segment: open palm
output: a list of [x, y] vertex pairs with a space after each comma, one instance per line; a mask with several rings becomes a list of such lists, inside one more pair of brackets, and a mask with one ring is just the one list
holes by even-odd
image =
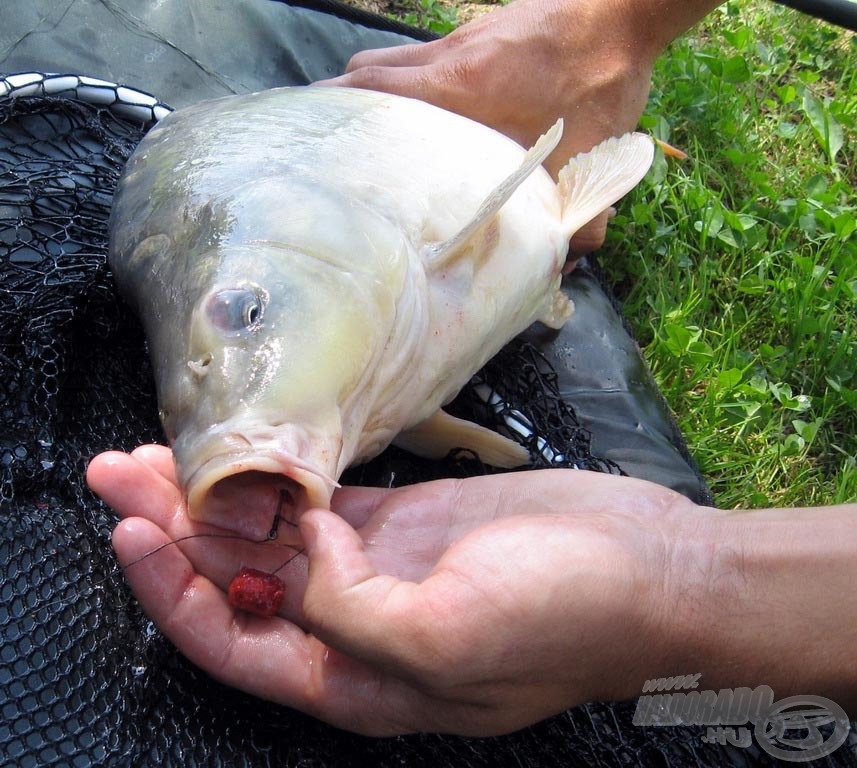
[[381, 735], [424, 729], [483, 735], [513, 730], [591, 698], [616, 697], [610, 678], [626, 683], [622, 665], [647, 653], [646, 635], [654, 613], [645, 598], [662, 575], [668, 553], [663, 536], [676, 512], [684, 517], [691, 503], [669, 490], [643, 482], [569, 470], [543, 471], [428, 483], [400, 489], [343, 488], [333, 497], [333, 512], [312, 509], [299, 521], [305, 551], [278, 572], [287, 585], [281, 616], [266, 620], [237, 611], [228, 603], [224, 588], [244, 564], [272, 572], [296, 551], [277, 542], [255, 543], [195, 534], [224, 533], [187, 519], [168, 448], [147, 445], [132, 454], [106, 453], [93, 460], [88, 476], [92, 488], [123, 517], [113, 542], [131, 585], [146, 612], [188, 658], [218, 679], [256, 695], [292, 706], [349, 730]]

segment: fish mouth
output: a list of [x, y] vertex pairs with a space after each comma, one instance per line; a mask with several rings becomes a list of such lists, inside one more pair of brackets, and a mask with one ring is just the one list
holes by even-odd
[[300, 545], [300, 537], [296, 527], [299, 516], [312, 507], [329, 508], [333, 490], [340, 485], [322, 470], [295, 456], [278, 451], [267, 453], [216, 454], [194, 470], [182, 485], [185, 489], [189, 517], [213, 525], [252, 540], [276, 540], [283, 544]]

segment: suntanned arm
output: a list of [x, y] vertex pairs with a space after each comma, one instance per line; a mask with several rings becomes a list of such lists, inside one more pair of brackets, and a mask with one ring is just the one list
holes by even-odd
[[672, 41], [689, 30], [715, 8], [723, 4], [720, 0], [689, 0], [685, 3], [678, 0], [614, 0], [610, 5], [614, 6], [616, 17], [626, 17], [629, 21], [628, 32], [638, 44], [647, 44], [651, 53], [655, 57], [659, 56]]
[[639, 678], [623, 692], [628, 696], [640, 695], [643, 679], [702, 672], [700, 688], [771, 686], [778, 698], [800, 694], [822, 695], [832, 699], [854, 716], [857, 708], [857, 503], [838, 506], [806, 509], [776, 509], [717, 513], [705, 512], [697, 527], [678, 533], [664, 596], [658, 634], [664, 655], [654, 672], [641, 669]]
[[[647, 101], [653, 65], [666, 46], [721, 3], [708, 0], [516, 0], [434, 42], [360, 52], [349, 62], [347, 74], [321, 84], [368, 88], [418, 98], [485, 123], [528, 147], [561, 116], [566, 120], [563, 139], [545, 165], [552, 172], [557, 172], [573, 154], [588, 150], [603, 139], [635, 129]], [[606, 212], [572, 239], [572, 252], [586, 253], [602, 243], [607, 221]]]
[[[512, 576], [500, 590], [488, 568], [473, 582], [479, 597], [472, 595], [461, 577], [467, 565], [452, 572], [440, 601], [448, 611], [439, 622], [419, 595], [424, 587], [383, 578], [353, 566], [345, 541], [328, 519], [310, 535], [310, 580], [304, 605], [318, 635], [392, 670], [400, 664], [433, 691], [438, 700], [457, 701], [460, 732], [485, 735], [519, 717], [518, 725], [590, 700], [622, 700], [641, 696], [646, 679], [700, 674], [698, 691], [770, 686], [776, 701], [795, 695], [827, 696], [853, 717], [857, 710], [857, 504], [811, 509], [728, 511], [697, 507], [654, 486], [616, 479], [586, 478], [586, 483], [573, 474], [528, 476], [535, 484], [522, 497], [542, 497], [536, 517], [510, 520], [507, 555], [538, 544], [538, 523], [549, 508], [566, 508], [547, 528], [536, 560], [546, 567], [525, 586], [526, 570], [518, 561], [507, 566]], [[504, 603], [505, 591], [522, 590], [517, 608], [531, 619], [515, 626], [513, 607], [504, 610], [510, 621], [500, 625], [490, 617]], [[456, 637], [470, 637], [469, 626], [484, 643], [480, 652], [468, 646], [464, 665], [455, 657]], [[510, 658], [529, 658], [529, 675], [508, 660], [488, 668], [478, 662], [484, 657], [499, 659], [508, 651]], [[485, 708], [479, 715], [460, 707], [478, 688]], [[551, 551], [556, 545], [565, 552], [566, 567], [557, 569]], [[441, 567], [436, 569], [434, 586], [443, 583]], [[457, 612], [460, 598], [475, 601]], [[502, 559], [500, 539], [491, 546]]]

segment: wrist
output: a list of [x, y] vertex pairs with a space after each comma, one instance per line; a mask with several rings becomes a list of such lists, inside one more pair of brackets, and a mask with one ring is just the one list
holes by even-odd
[[707, 511], [689, 528], [685, 527], [673, 552], [664, 589], [664, 608], [656, 625], [661, 653], [658, 669], [646, 678], [701, 673], [700, 684], [707, 689], [771, 686], [777, 699], [796, 694], [824, 695], [853, 711], [857, 670], [857, 602], [852, 585], [857, 553], [857, 533], [852, 523], [857, 509], [853, 505], [809, 510]]
[[609, 573], [621, 575], [606, 591], [613, 599], [600, 605], [599, 612], [608, 626], [602, 637], [603, 649], [595, 689], [586, 691], [588, 700], [624, 700], [640, 696], [646, 680], [685, 673], [688, 651], [689, 626], [695, 629], [692, 614], [684, 605], [682, 584], [700, 563], [710, 559], [709, 530], [715, 519], [726, 514], [716, 509], [700, 507], [678, 493], [650, 486], [641, 490], [635, 488], [633, 498], [625, 499], [613, 493], [614, 512], [608, 529], [612, 540]]
[[709, 13], [722, 4], [724, 0], [644, 0], [623, 0], [614, 4], [615, 12], [630, 39], [643, 48], [653, 62], [662, 54], [672, 41], [684, 34]]

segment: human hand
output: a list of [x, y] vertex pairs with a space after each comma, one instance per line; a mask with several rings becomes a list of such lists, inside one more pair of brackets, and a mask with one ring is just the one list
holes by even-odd
[[[529, 148], [559, 117], [565, 118], [565, 135], [545, 166], [554, 175], [575, 155], [610, 137], [635, 129], [647, 101], [653, 64], [660, 50], [633, 22], [632, 14], [618, 2], [573, 2], [569, 0], [516, 0], [433, 42], [360, 52], [349, 61], [346, 74], [321, 84], [357, 87], [390, 92], [421, 99], [489, 125]], [[603, 243], [608, 216], [606, 212], [577, 233], [571, 243], [572, 254], [582, 255]]]
[[[672, 557], [672, 532], [686, 528], [697, 508], [678, 494], [646, 482], [571, 470], [543, 470], [387, 489], [344, 488], [334, 496], [333, 510], [309, 510], [299, 523], [309, 559], [297, 557], [280, 574], [288, 586], [281, 616], [266, 620], [233, 610], [224, 588], [243, 564], [272, 571], [290, 555], [278, 546], [202, 537], [169, 546], [127, 568], [126, 576], [146, 612], [187, 658], [226, 684], [310, 713], [337, 726], [367, 734], [384, 735], [422, 730], [485, 736], [514, 730], [586, 700], [624, 698], [639, 690], [648, 670], [658, 666], [659, 645], [651, 637], [666, 608], [660, 602]], [[169, 541], [212, 529], [187, 519], [168, 448], [147, 445], [131, 454], [107, 453], [93, 459], [87, 476], [91, 487], [125, 519], [115, 530], [114, 544], [121, 563], [130, 563]]]

